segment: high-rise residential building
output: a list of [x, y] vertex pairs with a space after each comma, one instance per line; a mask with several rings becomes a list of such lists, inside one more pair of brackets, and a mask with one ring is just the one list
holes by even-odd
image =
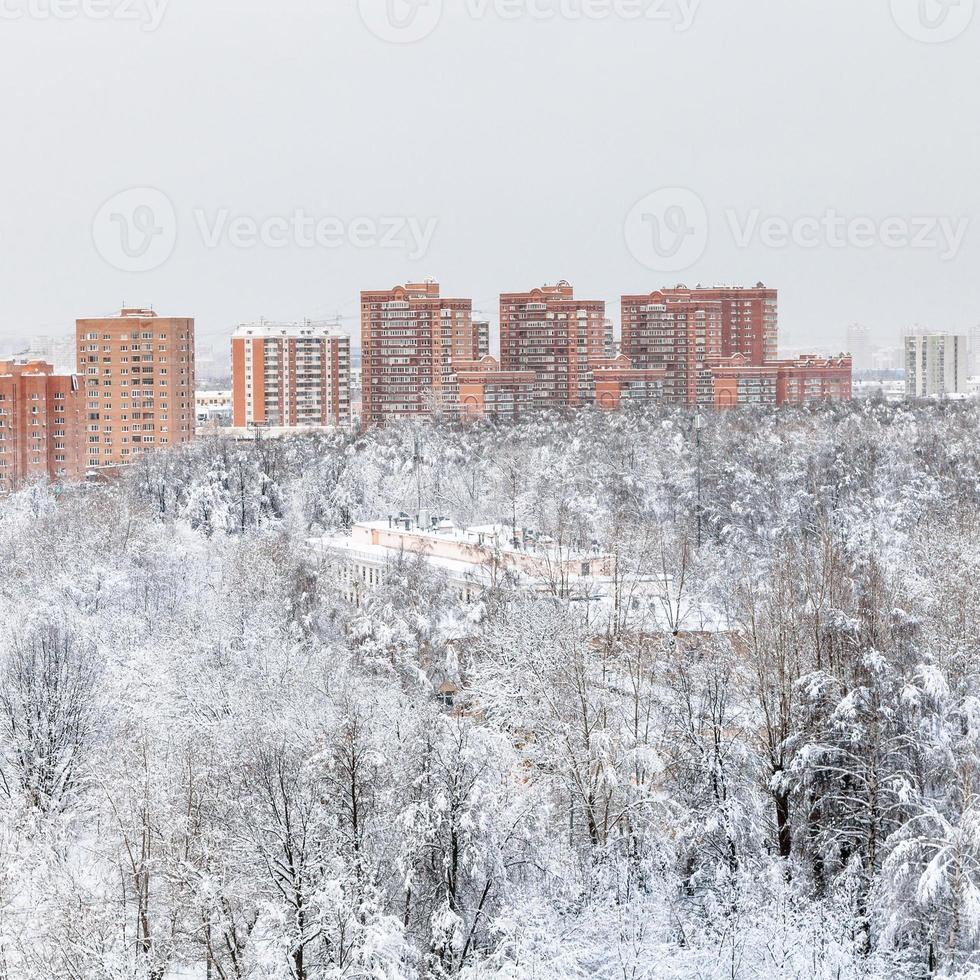
[[477, 359], [481, 359], [490, 355], [490, 325], [489, 321], [481, 320], [473, 320], [474, 342], [474, 354]]
[[980, 375], [980, 324], [971, 327], [968, 335], [969, 353], [970, 356], [968, 369], [970, 376], [975, 376]]
[[195, 348], [195, 376], [198, 384], [215, 380], [224, 380], [228, 378], [227, 363], [223, 358], [219, 360], [213, 345], [202, 346], [196, 343]]
[[613, 320], [608, 317], [604, 321], [604, 340], [603, 344], [604, 352], [604, 357], [608, 359], [614, 359], [618, 356], [620, 352], [617, 348], [615, 337], [614, 324]]
[[714, 403], [713, 380], [710, 368], [712, 362], [722, 356], [722, 335], [723, 313], [721, 298], [706, 298], [703, 291], [671, 289], [644, 295], [626, 295], [622, 297], [622, 352], [636, 369], [660, 369], [664, 370], [663, 397], [668, 403], [692, 406], [702, 405], [709, 406]]
[[352, 425], [359, 425], [362, 415], [362, 370], [360, 366], [356, 367], [352, 366], [350, 380], [350, 410]]
[[473, 328], [471, 299], [441, 297], [439, 283], [429, 280], [380, 291], [366, 291], [361, 293], [362, 425], [369, 426], [395, 419], [441, 411], [458, 411], [458, 385], [453, 366], [455, 360], [470, 362], [477, 360], [477, 337]]
[[351, 339], [327, 325], [307, 322], [300, 324], [258, 322], [239, 326], [232, 337], [233, 425], [237, 428], [258, 427], [281, 428], [318, 428], [348, 426], [351, 421]]
[[906, 336], [905, 344], [906, 372], [906, 392], [909, 397], [943, 396], [968, 393], [969, 344], [967, 336], [961, 335], [919, 333]]
[[81, 480], [85, 473], [84, 437], [85, 433], [83, 385], [75, 374], [56, 374], [52, 365], [44, 361], [17, 362], [3, 359], [0, 363], [0, 492], [8, 492], [36, 480]]
[[872, 370], [879, 373], [892, 373], [903, 372], [905, 367], [905, 350], [901, 347], [879, 347], [874, 350], [872, 356]]
[[500, 296], [500, 366], [504, 371], [533, 372], [537, 377], [536, 408], [573, 407], [590, 404], [594, 397], [594, 380], [590, 374], [590, 363], [604, 358], [605, 301], [575, 299], [572, 286], [564, 281], [522, 293], [505, 293]]
[[159, 448], [166, 448], [193, 441], [195, 430], [195, 386], [194, 319], [182, 317], [160, 317], [150, 309], [126, 308], [117, 316], [78, 319], [75, 324], [79, 371], [86, 388], [86, 455], [89, 468], [115, 466], [136, 461], [143, 453]]
[[[741, 354], [752, 364], [757, 365], [776, 360], [778, 355], [778, 291], [759, 283], [753, 287], [732, 286], [698, 287], [691, 290], [679, 286], [677, 291], [682, 295], [690, 292], [696, 300], [721, 302], [721, 353], [725, 358]], [[664, 290], [669, 295], [675, 290]]]

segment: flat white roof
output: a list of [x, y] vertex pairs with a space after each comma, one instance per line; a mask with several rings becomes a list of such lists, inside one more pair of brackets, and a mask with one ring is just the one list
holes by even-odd
[[[419, 559], [444, 572], [455, 584], [488, 587], [493, 584], [493, 571], [485, 565], [435, 556], [425, 553], [385, 546], [362, 544], [345, 535], [332, 534], [308, 540], [309, 546], [320, 555], [328, 553], [353, 562], [360, 561], [380, 568], [400, 558], [410, 561]], [[722, 632], [729, 628], [723, 616], [702, 606], [693, 595], [673, 595], [673, 580], [655, 576], [642, 576], [636, 579], [626, 598], [641, 600], [642, 608], [626, 614], [648, 616], [662, 629], [668, 629], [671, 624], [667, 606], [672, 606], [674, 618], [679, 616], [682, 630]], [[613, 580], [606, 577], [588, 578], [571, 574], [569, 578], [580, 604], [601, 616], [610, 616], [614, 614]], [[509, 569], [505, 572], [520, 585], [539, 594], [548, 592], [548, 580]], [[387, 527], [387, 522], [371, 522], [377, 526]]]
[[[420, 529], [413, 518], [394, 516], [389, 520], [358, 522], [357, 527], [370, 530], [381, 530], [433, 541], [453, 540], [465, 544], [480, 546], [480, 537], [484, 536], [483, 547], [495, 547], [504, 552], [522, 556], [559, 559], [564, 562], [585, 561], [594, 561], [609, 557], [608, 555], [582, 551], [558, 556], [551, 547], [553, 539], [545, 535], [528, 537], [529, 548], [515, 547], [512, 542], [515, 531], [508, 525], [496, 524], [460, 527], [448, 521], [440, 525], [441, 530], [434, 529], [426, 530]], [[412, 527], [408, 529], [398, 525], [399, 520], [412, 522]], [[523, 541], [525, 537], [523, 528], [518, 528], [517, 534]]]
[[477, 563], [434, 556], [421, 552], [408, 551], [386, 546], [357, 543], [351, 537], [330, 535], [310, 541], [315, 548], [336, 553], [352, 560], [360, 559], [381, 565], [397, 559], [402, 556], [408, 559], [421, 558], [428, 563], [445, 571], [456, 581], [488, 585], [493, 581], [489, 568]]
[[265, 322], [240, 324], [232, 336], [239, 337], [276, 338], [281, 337], [300, 339], [304, 337], [349, 339], [349, 335], [334, 325], [314, 322], [303, 323]]

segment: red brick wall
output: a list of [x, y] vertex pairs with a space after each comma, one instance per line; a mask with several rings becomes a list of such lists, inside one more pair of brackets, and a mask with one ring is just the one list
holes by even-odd
[[85, 422], [83, 389], [78, 377], [71, 375], [54, 375], [52, 366], [42, 361], [21, 365], [10, 362], [0, 362], [0, 491], [6, 492], [35, 480], [81, 480], [85, 474], [83, 447]]

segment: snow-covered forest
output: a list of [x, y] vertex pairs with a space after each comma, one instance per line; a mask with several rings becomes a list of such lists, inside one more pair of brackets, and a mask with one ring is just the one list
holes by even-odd
[[[360, 436], [309, 436], [247, 445], [213, 439], [147, 458], [115, 483], [66, 489], [28, 488], [0, 504], [0, 979], [87, 980], [429, 978], [476, 980], [966, 977], [980, 965], [980, 409], [971, 405], [869, 406], [709, 415], [698, 440], [689, 413], [546, 416], [513, 425], [406, 424]], [[587, 619], [562, 595], [532, 597], [505, 582], [464, 605], [431, 563], [406, 557], [358, 607], [344, 601], [338, 568], [308, 544], [320, 534], [422, 506], [464, 525], [510, 521], [617, 555], [622, 577], [661, 576], [675, 616]], [[684, 609], [712, 609], [711, 624], [688, 621]]]

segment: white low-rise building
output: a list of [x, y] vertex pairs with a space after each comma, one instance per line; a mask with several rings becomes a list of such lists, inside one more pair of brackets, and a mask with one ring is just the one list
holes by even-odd
[[666, 575], [626, 573], [612, 555], [602, 553], [598, 547], [565, 546], [525, 528], [496, 524], [462, 528], [445, 519], [401, 514], [382, 521], [357, 523], [348, 534], [331, 534], [311, 540], [310, 545], [322, 562], [333, 564], [347, 600], [359, 606], [366, 594], [384, 585], [393, 571], [406, 561], [422, 560], [444, 574], [463, 603], [476, 601], [493, 588], [516, 588], [541, 597], [560, 599], [581, 610], [591, 622], [645, 622], [670, 630], [708, 628], [705, 617], [692, 597], [677, 589], [674, 579]]
[[228, 390], [196, 391], [195, 396], [196, 420], [198, 430], [210, 428], [222, 428], [230, 426], [232, 422], [232, 392]]
[[472, 598], [494, 585], [509, 582], [537, 591], [565, 596], [587, 595], [612, 580], [615, 573], [615, 558], [592, 551], [560, 547], [551, 538], [539, 538], [531, 530], [494, 525], [460, 528], [447, 520], [424, 515], [414, 518], [402, 514], [382, 521], [355, 524], [349, 535], [331, 535], [315, 541], [315, 545], [324, 552], [344, 557], [353, 569], [353, 580], [369, 586], [380, 585], [384, 568], [406, 556], [420, 556], [445, 572], [464, 598]]

